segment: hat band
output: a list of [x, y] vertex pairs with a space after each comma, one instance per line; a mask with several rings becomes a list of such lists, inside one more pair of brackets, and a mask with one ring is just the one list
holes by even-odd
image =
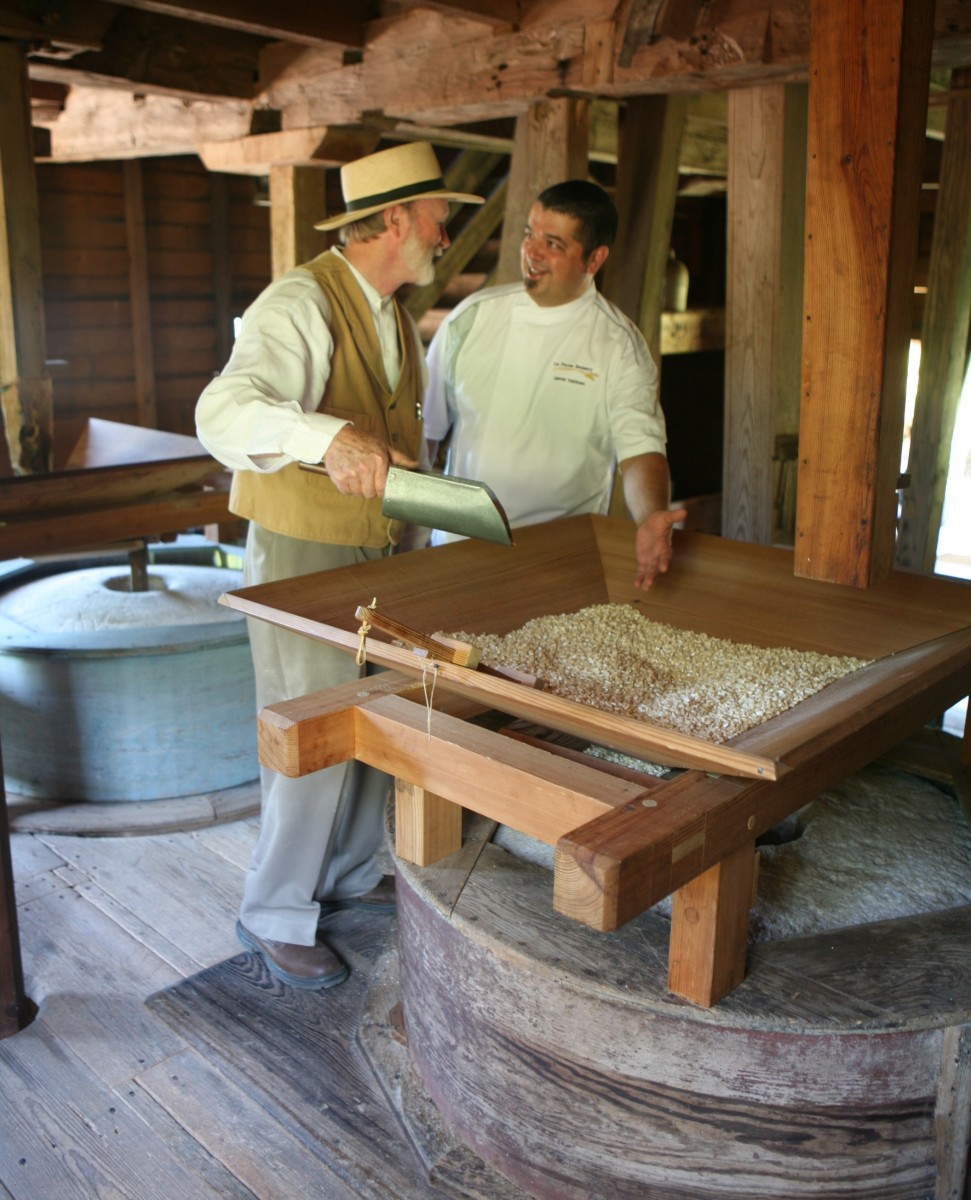
[[444, 190], [445, 186], [443, 179], [439, 177], [380, 193], [377, 193], [345, 203], [346, 212], [351, 213], [366, 208], [372, 208], [378, 206], [387, 206], [412, 196], [435, 190]]

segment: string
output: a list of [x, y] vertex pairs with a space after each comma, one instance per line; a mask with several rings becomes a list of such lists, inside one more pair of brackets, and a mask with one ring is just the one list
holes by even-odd
[[[362, 621], [359, 633], [359, 644], [356, 656], [356, 664], [360, 667], [365, 665], [367, 660], [366, 651], [366, 638], [371, 628], [371, 625], [365, 616]], [[376, 607], [376, 596], [372, 601], [368, 609], [372, 609]]]
[[[426, 660], [422, 665], [422, 680], [423, 690], [426, 706], [426, 735], [429, 742], [431, 737], [431, 721], [433, 701], [438, 672], [438, 664], [433, 660]], [[427, 672], [430, 668], [432, 672], [432, 684], [430, 694], [427, 685]]]

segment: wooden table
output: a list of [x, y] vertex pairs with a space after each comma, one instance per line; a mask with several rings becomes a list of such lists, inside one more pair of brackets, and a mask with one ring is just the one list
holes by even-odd
[[162, 537], [196, 527], [228, 522], [228, 476], [194, 437], [91, 418], [80, 429], [70, 428], [68, 447], [59, 454], [54, 471], [48, 474], [0, 478], [0, 558], [35, 557], [90, 549], [121, 542]]
[[[651, 619], [733, 640], [877, 660], [779, 716], [719, 747], [633, 719], [606, 714], [517, 683], [449, 663], [435, 671], [435, 712], [428, 712], [422, 678], [427, 662], [373, 632], [366, 639], [367, 658], [392, 671], [263, 710], [259, 724], [261, 762], [296, 777], [354, 757], [396, 776], [397, 853], [422, 866], [459, 849], [463, 806], [555, 845], [554, 907], [597, 930], [612, 930], [674, 892], [668, 980], [669, 990], [703, 1006], [713, 1005], [744, 978], [757, 838], [824, 789], [863, 766], [967, 694], [971, 685], [971, 583], [900, 573], [865, 591], [793, 577], [791, 552], [696, 534], [677, 533], [673, 568], [646, 595], [633, 589], [633, 525], [594, 515], [518, 530], [513, 548], [468, 542], [242, 590], [223, 597], [227, 605], [356, 654], [361, 636], [355, 609], [377, 597], [378, 607], [416, 629], [506, 633], [534, 617], [605, 603], [632, 603]], [[482, 710], [495, 710], [684, 770], [675, 778], [655, 785], [623, 779], [504, 736], [467, 719]]]

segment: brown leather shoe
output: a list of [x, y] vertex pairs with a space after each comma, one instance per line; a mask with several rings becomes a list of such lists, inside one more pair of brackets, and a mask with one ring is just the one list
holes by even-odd
[[238, 921], [236, 927], [237, 939], [247, 948], [261, 954], [271, 973], [292, 987], [315, 990], [327, 988], [340, 984], [349, 976], [349, 968], [331, 947], [319, 940], [313, 947], [260, 938], [248, 930]]
[[320, 912], [322, 917], [343, 909], [355, 909], [382, 914], [392, 914], [396, 912], [395, 875], [384, 875], [379, 883], [368, 892], [360, 896], [340, 899], [324, 900], [320, 902]]

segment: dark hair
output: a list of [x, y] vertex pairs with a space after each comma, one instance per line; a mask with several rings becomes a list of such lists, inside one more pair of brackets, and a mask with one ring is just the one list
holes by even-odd
[[547, 209], [573, 217], [577, 222], [577, 235], [587, 259], [599, 246], [612, 247], [617, 233], [618, 217], [614, 203], [604, 189], [592, 182], [576, 179], [553, 185], [544, 190], [537, 198], [537, 202]]

